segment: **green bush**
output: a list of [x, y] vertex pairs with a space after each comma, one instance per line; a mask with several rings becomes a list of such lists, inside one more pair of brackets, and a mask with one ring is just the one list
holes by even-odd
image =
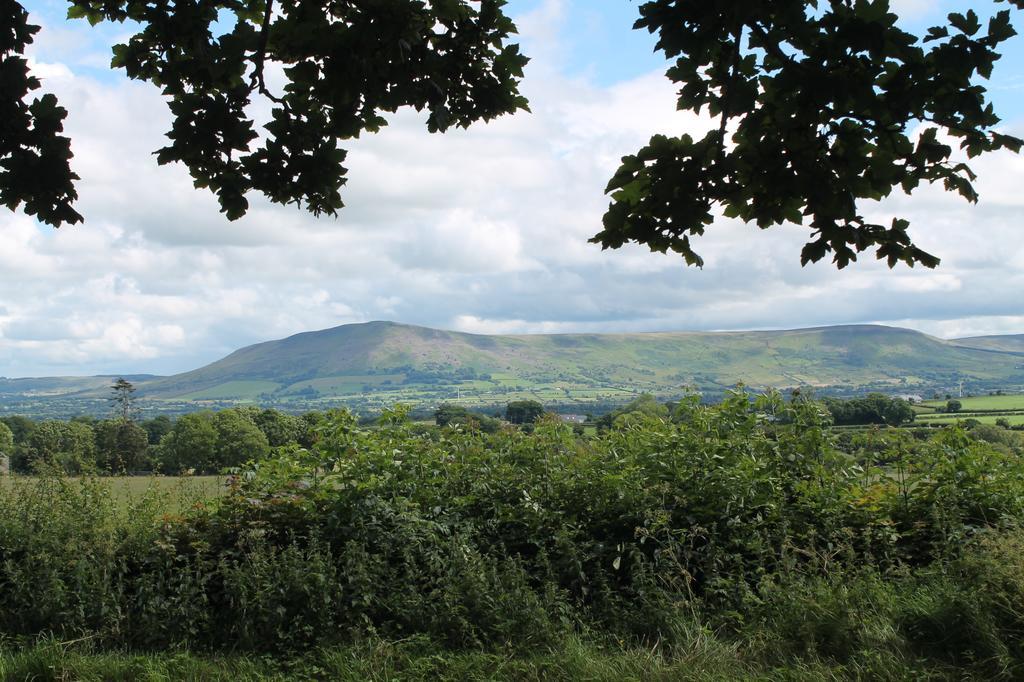
[[[50, 479], [21, 484], [0, 499], [0, 637], [89, 637], [108, 647], [281, 652], [345, 645], [373, 638], [425, 638], [448, 651], [505, 648], [528, 653], [581, 632], [601, 640], [682, 652], [706, 627], [781, 666], [787, 656], [813, 666], [845, 665], [865, 676], [904, 674], [916, 655], [942, 666], [1010, 669], [1024, 661], [1016, 605], [1024, 602], [1024, 536], [1013, 529], [1024, 519], [1024, 466], [1017, 457], [952, 426], [923, 441], [893, 431], [866, 457], [835, 449], [824, 406], [801, 398], [786, 402], [773, 393], [753, 400], [742, 391], [711, 407], [692, 404], [678, 421], [640, 413], [624, 416], [613, 431], [581, 439], [555, 419], [541, 419], [532, 431], [453, 428], [424, 432], [408, 423], [404, 409], [385, 413], [374, 428], [361, 427], [351, 415], [338, 411], [321, 422], [312, 448], [290, 447], [242, 467], [224, 499], [167, 516], [152, 499], [127, 510], [116, 509], [93, 482]], [[949, 646], [934, 644], [951, 632], [957, 640]]]

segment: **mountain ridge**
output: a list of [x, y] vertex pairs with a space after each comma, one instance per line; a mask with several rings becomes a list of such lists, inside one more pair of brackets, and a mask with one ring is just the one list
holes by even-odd
[[280, 401], [292, 398], [366, 398], [371, 393], [412, 400], [472, 397], [495, 401], [514, 393], [583, 401], [645, 391], [666, 395], [686, 384], [714, 391], [742, 382], [755, 387], [892, 385], [905, 387], [951, 385], [961, 380], [977, 383], [1024, 383], [1024, 365], [1016, 352], [969, 345], [994, 345], [996, 341], [944, 340], [913, 330], [882, 325], [844, 325], [775, 330], [708, 332], [684, 331], [489, 335], [444, 330], [387, 321], [374, 321], [305, 332], [243, 347], [204, 367], [142, 384], [142, 395], [163, 399]]

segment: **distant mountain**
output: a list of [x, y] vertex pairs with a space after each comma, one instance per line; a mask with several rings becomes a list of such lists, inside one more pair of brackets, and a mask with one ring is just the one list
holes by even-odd
[[1017, 335], [1005, 335], [970, 337], [951, 340], [957, 345], [970, 348], [994, 351], [1024, 354], [1024, 334]]
[[943, 340], [911, 330], [873, 325], [838, 326], [782, 331], [732, 332], [675, 332], [619, 334], [476, 335], [387, 322], [344, 325], [249, 346], [200, 369], [142, 384], [140, 393], [149, 398], [201, 401], [247, 401], [272, 402], [337, 398], [384, 402], [450, 399], [495, 402], [527, 395], [554, 402], [610, 401], [644, 391], [662, 395], [678, 393], [684, 384], [718, 392], [741, 381], [755, 387], [817, 386], [928, 387], [965, 383], [1006, 387], [1024, 384], [1024, 357], [996, 347], [997, 341]]
[[140, 374], [138, 375], [104, 375], [80, 377], [56, 377], [12, 378], [0, 377], [0, 396], [11, 395], [30, 397], [51, 397], [58, 396], [67, 397], [107, 392], [116, 379], [120, 376], [134, 383], [141, 383], [160, 378], [154, 375]]

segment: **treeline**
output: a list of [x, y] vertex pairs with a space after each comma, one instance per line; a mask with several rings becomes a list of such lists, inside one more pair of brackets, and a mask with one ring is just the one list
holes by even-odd
[[[72, 475], [88, 474], [159, 473], [175, 475], [180, 473], [211, 474], [266, 458], [276, 448], [287, 446], [311, 448], [324, 426], [337, 416], [337, 410], [315, 411], [294, 415], [277, 410], [246, 406], [213, 411], [207, 410], [187, 414], [173, 420], [165, 416], [139, 421], [126, 418], [99, 420], [85, 415], [68, 420], [35, 421], [21, 416], [0, 417], [0, 456], [7, 455], [12, 472], [24, 474], [53, 469]], [[541, 403], [532, 400], [512, 401], [492, 416], [470, 411], [458, 405], [443, 404], [430, 414], [437, 426], [462, 426], [491, 433], [510, 425], [528, 428], [547, 411]], [[372, 425], [377, 419], [368, 419], [365, 424]]]
[[[285, 446], [312, 447], [320, 431], [336, 414], [332, 411], [311, 411], [298, 416], [270, 408], [247, 406], [191, 413], [173, 420], [164, 415], [138, 422], [127, 418], [98, 420], [90, 417], [76, 417], [69, 421], [53, 420], [35, 421], [19, 416], [0, 417], [0, 456], [7, 454], [12, 472], [29, 473], [49, 466], [70, 474], [97, 473], [215, 473], [267, 457], [274, 448]], [[431, 412], [418, 412], [418, 418], [431, 419], [437, 427], [460, 426], [492, 434], [509, 426], [529, 431], [542, 416], [552, 414], [537, 400], [517, 400], [488, 413], [445, 402]], [[830, 425], [845, 426], [867, 425], [900, 426], [913, 422], [915, 412], [907, 401], [875, 392], [861, 397], [842, 399], [827, 397], [815, 403], [823, 407]], [[704, 399], [694, 392], [676, 401], [663, 402], [647, 393], [600, 416], [585, 415], [585, 423], [572, 423], [576, 435], [583, 435], [587, 423], [599, 432], [625, 428], [639, 417], [653, 417], [673, 422], [685, 422]], [[797, 399], [815, 402], [813, 396], [797, 393]], [[377, 418], [366, 418], [362, 422], [371, 426]]]
[[317, 426], [331, 419], [328, 412], [311, 412], [298, 416], [271, 409], [239, 407], [216, 411], [201, 411], [182, 416], [173, 421], [165, 415], [146, 420], [75, 418], [69, 421], [55, 420], [34, 421], [20, 416], [0, 417], [0, 455], [8, 455], [10, 469], [17, 473], [30, 473], [46, 469], [56, 469], [72, 475], [92, 473], [110, 474], [152, 472], [175, 474], [186, 472], [201, 474], [213, 473], [266, 457], [272, 448], [287, 445], [311, 447]]
[[909, 402], [903, 399], [890, 397], [883, 394], [873, 392], [861, 397], [848, 399], [824, 398], [823, 402], [831, 414], [835, 425], [843, 426], [854, 425], [870, 425], [874, 424], [896, 426], [914, 421], [915, 413]]

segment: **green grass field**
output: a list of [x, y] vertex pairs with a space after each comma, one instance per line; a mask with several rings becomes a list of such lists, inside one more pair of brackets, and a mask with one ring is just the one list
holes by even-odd
[[[225, 491], [225, 476], [197, 476], [183, 477], [161, 476], [119, 476], [96, 479], [108, 490], [118, 506], [124, 508], [142, 499], [147, 493], [161, 497], [169, 512], [179, 511], [190, 506], [196, 502], [216, 497]], [[39, 480], [34, 477], [4, 475], [0, 477], [0, 494], [16, 486], [31, 486]]]
[[[1012, 410], [1024, 410], [1024, 395], [1003, 395], [999, 396], [982, 396], [959, 398], [953, 398], [961, 403], [961, 412], [1007, 411]], [[922, 402], [923, 406], [934, 408], [945, 407], [947, 399]]]
[[253, 380], [255, 381], [236, 380], [221, 384], [211, 388], [191, 393], [180, 397], [180, 399], [200, 401], [205, 400], [256, 400], [262, 393], [270, 393], [279, 388], [280, 384], [271, 381]]
[[968, 419], [972, 419], [984, 424], [995, 424], [997, 419], [1006, 419], [1011, 426], [1024, 425], [1024, 413], [1010, 414], [1000, 414], [970, 413], [960, 412], [953, 414], [934, 414], [918, 415], [915, 420], [915, 423], [929, 424], [935, 423], [944, 424], [952, 424], [958, 421], [964, 421]]

